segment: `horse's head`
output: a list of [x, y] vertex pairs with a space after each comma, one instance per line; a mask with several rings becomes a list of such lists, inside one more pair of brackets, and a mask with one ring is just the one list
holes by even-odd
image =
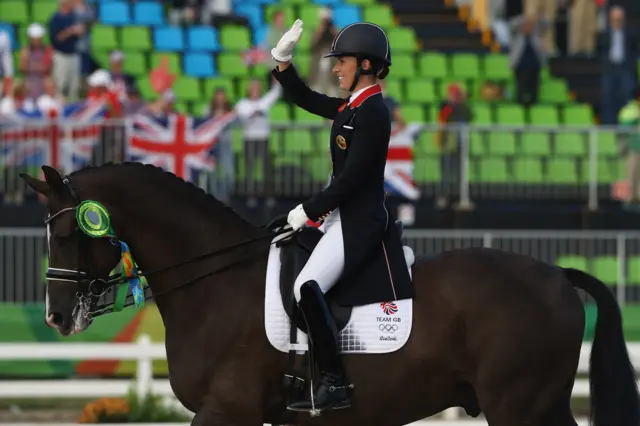
[[47, 276], [45, 321], [51, 327], [56, 329], [64, 336], [84, 331], [92, 321], [89, 313], [97, 303], [100, 295], [108, 288], [104, 285], [111, 271], [121, 259], [121, 249], [108, 238], [101, 238], [106, 230], [110, 229], [110, 219], [106, 210], [100, 210], [100, 203], [90, 204], [82, 204], [78, 191], [68, 178], [63, 178], [53, 167], [43, 166], [45, 182], [25, 174], [20, 175], [30, 187], [46, 197], [48, 214], [45, 222], [47, 231], [49, 266]]

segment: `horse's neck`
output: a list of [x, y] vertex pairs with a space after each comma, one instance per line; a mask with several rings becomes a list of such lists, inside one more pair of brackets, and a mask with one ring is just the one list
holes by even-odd
[[[247, 224], [221, 205], [219, 214], [209, 213], [189, 204], [184, 199], [172, 201], [167, 199], [167, 195], [156, 192], [153, 194], [141, 194], [136, 201], [128, 200], [119, 201], [116, 209], [119, 216], [113, 220], [119, 226], [115, 233], [129, 245], [134, 259], [143, 272], [149, 272], [191, 260], [201, 254], [222, 249], [259, 235], [259, 229]], [[230, 259], [228, 255], [206, 259], [172, 268], [147, 278], [152, 293], [168, 292], [156, 298], [156, 302], [166, 324], [166, 313], [174, 309], [191, 309], [200, 305], [198, 297], [215, 297], [214, 292], [223, 286], [212, 285], [212, 278], [202, 280], [175, 290], [170, 290], [190, 280], [214, 271]]]

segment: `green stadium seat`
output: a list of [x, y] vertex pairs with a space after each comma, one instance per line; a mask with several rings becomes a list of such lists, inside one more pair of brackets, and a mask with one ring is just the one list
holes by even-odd
[[309, 131], [310, 130], [295, 129], [291, 130], [285, 130], [284, 151], [286, 152], [299, 154], [310, 154], [313, 150], [313, 145], [311, 135]]
[[618, 259], [614, 256], [599, 256], [592, 259], [591, 264], [591, 270], [592, 274], [608, 285], [618, 285], [619, 277]]
[[534, 132], [526, 131], [521, 134], [521, 147], [520, 151], [523, 155], [532, 156], [546, 156], [550, 155], [551, 151], [550, 138], [548, 132]]
[[393, 46], [393, 52], [414, 53], [412, 52], [418, 51], [418, 45], [415, 33], [411, 27], [397, 27], [388, 31], [387, 33], [390, 45]]
[[480, 182], [491, 183], [505, 183], [510, 181], [507, 166], [506, 160], [502, 158], [492, 157], [488, 157], [480, 159], [478, 171], [478, 179]]
[[411, 80], [408, 80], [406, 84], [406, 94], [405, 101], [409, 102], [426, 103], [434, 102], [436, 100], [435, 89], [432, 81], [424, 79], [415, 79]]
[[27, 2], [25, 1], [2, 0], [0, 3], [0, 20], [11, 23], [17, 23], [15, 24], [25, 23], [29, 23], [30, 19], [27, 7]]
[[402, 104], [405, 100], [404, 93], [402, 87], [402, 80], [383, 80], [385, 94], [386, 96], [394, 98], [394, 100]]
[[473, 119], [471, 123], [479, 125], [488, 125], [493, 124], [493, 116], [491, 107], [487, 105], [474, 105], [473, 108]]
[[93, 51], [101, 50], [105, 50], [109, 51], [119, 49], [119, 44], [116, 35], [116, 30], [114, 27], [96, 24], [97, 25], [92, 26], [90, 38], [91, 42], [91, 47]]
[[121, 30], [122, 49], [126, 51], [148, 51], [152, 50], [152, 44], [149, 29], [145, 27], [131, 26], [124, 26]]
[[247, 66], [243, 61], [241, 57], [236, 53], [220, 53], [217, 59], [218, 71], [220, 75], [228, 77], [247, 77], [249, 74], [249, 70]]
[[491, 80], [511, 80], [513, 77], [513, 72], [509, 64], [509, 59], [507, 55], [497, 54], [493, 54], [484, 56], [484, 78]]
[[542, 105], [535, 105], [529, 108], [529, 120], [530, 124], [534, 125], [543, 126], [555, 126], [559, 125], [559, 121], [558, 110], [554, 106]]
[[487, 144], [485, 140], [485, 132], [475, 131], [471, 131], [469, 137], [470, 135], [470, 156], [484, 156], [488, 154]]
[[230, 78], [222, 77], [217, 77], [204, 80], [204, 89], [203, 98], [211, 98], [215, 92], [217, 88], [223, 88], [225, 92], [228, 99], [233, 102], [236, 100], [235, 91], [234, 87], [233, 82]]
[[174, 107], [176, 111], [177, 112], [183, 114], [190, 114], [190, 108], [188, 104], [184, 102], [176, 102]]
[[581, 104], [583, 105], [565, 105], [563, 109], [563, 121], [565, 125], [591, 125], [594, 123], [593, 114], [591, 108], [587, 105]]
[[158, 99], [159, 95], [154, 91], [151, 85], [149, 77], [145, 76], [137, 79], [136, 85], [143, 99], [150, 101]]
[[[308, 78], [309, 74], [312, 64], [311, 63], [311, 55], [307, 53], [297, 53], [295, 61], [295, 66], [298, 72], [303, 78]], [[273, 68], [273, 64], [268, 67]]]
[[[96, 62], [97, 65], [103, 68], [108, 69], [110, 65], [110, 59], [109, 61], [110, 51], [105, 50], [101, 51], [100, 50], [96, 50], [91, 52], [92, 59]], [[18, 63], [20, 62], [15, 62]]]
[[390, 6], [386, 4], [373, 4], [363, 8], [363, 20], [366, 22], [370, 22], [375, 24], [386, 29], [390, 29], [390, 28], [395, 26], [395, 21], [392, 10]]
[[616, 133], [613, 131], [597, 131], [598, 141], [598, 156], [619, 156], [618, 147], [616, 139]]
[[402, 115], [406, 122], [412, 123], [410, 122], [422, 123], [426, 122], [425, 111], [423, 105], [407, 104], [403, 104], [401, 107], [401, 111]]
[[443, 54], [434, 52], [430, 52], [422, 55], [420, 58], [420, 73], [421, 77], [438, 78], [443, 78], [447, 77], [448, 73], [447, 57]]
[[371, 5], [375, 3], [375, 0], [344, 0], [344, 3], [355, 5], [367, 6]]
[[175, 95], [177, 100], [182, 101], [200, 101], [202, 98], [202, 89], [199, 80], [195, 78], [185, 77], [178, 77], [174, 83], [173, 88]]
[[413, 55], [402, 54], [392, 56], [393, 69], [392, 73], [395, 78], [412, 78], [416, 76], [416, 66]]
[[513, 163], [513, 171], [514, 181], [518, 183], [529, 184], [539, 184], [544, 182], [544, 177], [541, 160], [536, 158], [516, 158]]
[[516, 141], [515, 134], [511, 132], [491, 131], [488, 135], [488, 153], [495, 156], [516, 155]]
[[220, 44], [225, 51], [240, 51], [250, 49], [252, 45], [250, 30], [246, 27], [237, 25], [224, 25], [219, 32]]
[[414, 148], [415, 152], [421, 155], [439, 155], [440, 151], [434, 142], [435, 138], [435, 132], [431, 131], [422, 131], [418, 136], [416, 143], [414, 144]]
[[565, 255], [563, 256], [559, 256], [556, 260], [556, 265], [565, 268], [571, 268], [580, 270], [586, 272], [590, 272], [589, 264], [586, 258], [582, 256], [576, 255]]
[[328, 182], [329, 176], [331, 172], [331, 163], [330, 158], [324, 155], [315, 155], [309, 159], [308, 169], [312, 176], [315, 182], [320, 182], [324, 183]]
[[541, 82], [539, 97], [541, 102], [547, 102], [564, 103], [568, 101], [568, 97], [569, 93], [566, 81], [559, 79], [549, 79], [551, 80]]
[[58, 6], [58, 2], [47, 0], [41, 0], [32, 2], [32, 21], [40, 23], [44, 25], [56, 11]]
[[[612, 166], [611, 167], [611, 162], [605, 159], [598, 159], [597, 164], [596, 181], [601, 184], [606, 184], [611, 183], [617, 180], [616, 172]], [[590, 163], [586, 157], [581, 162], [581, 182], [586, 183], [590, 181], [591, 172], [590, 167]]]
[[579, 182], [575, 161], [563, 158], [549, 158], [547, 165], [547, 182], [554, 184], [575, 184]]
[[525, 125], [525, 114], [524, 109], [522, 106], [514, 104], [502, 104], [497, 107], [496, 112], [497, 124], [520, 125]]
[[276, 123], [287, 124], [291, 121], [291, 117], [290, 108], [286, 103], [278, 102], [271, 107], [269, 111], [270, 118], [271, 122]]
[[640, 285], [640, 256], [630, 256], [627, 261], [627, 275], [626, 284], [631, 285]]
[[461, 53], [451, 56], [451, 67], [453, 78], [472, 79], [477, 79], [480, 75], [480, 62], [477, 55]]
[[439, 158], [431, 156], [422, 156], [415, 159], [413, 173], [413, 177], [416, 183], [420, 184], [433, 183], [439, 183], [441, 180], [441, 164]]
[[[320, 22], [320, 6], [313, 4], [310, 3], [299, 6], [300, 13], [299, 16], [301, 20], [303, 20], [305, 27], [309, 26], [309, 28], [316, 28]], [[299, 49], [302, 40], [295, 46]], [[304, 34], [308, 31], [304, 31], [302, 36], [304, 39]], [[312, 37], [313, 33], [314, 32], [309, 31]]]
[[554, 153], [560, 155], [567, 155], [580, 157], [588, 154], [587, 144], [588, 138], [588, 134], [584, 133], [568, 132], [560, 132], [555, 135], [555, 146]]
[[123, 63], [123, 71], [134, 76], [145, 75], [148, 73], [148, 69], [146, 61], [146, 55], [142, 53], [134, 52], [128, 52]]
[[[296, 59], [295, 61], [297, 66], [299, 61], [298, 54], [303, 52], [306, 53], [310, 51], [312, 47], [312, 43], [314, 34], [314, 31], [303, 31], [300, 41], [297, 44], [295, 49], [296, 55]], [[309, 28], [315, 30], [315, 27]], [[315, 19], [317, 24], [318, 18]], [[306, 21], [304, 21], [306, 27]], [[317, 14], [317, 9], [316, 12]]]
[[163, 57], [166, 57], [168, 60], [168, 68], [170, 73], [176, 75], [182, 75], [182, 70], [181, 59], [180, 55], [176, 53], [164, 52], [158, 52], [156, 53], [152, 53], [151, 56], [150, 68], [153, 69], [157, 68], [160, 64]]

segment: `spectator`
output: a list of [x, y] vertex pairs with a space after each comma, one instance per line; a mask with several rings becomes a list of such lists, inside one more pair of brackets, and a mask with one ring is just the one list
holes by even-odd
[[165, 89], [162, 93], [158, 100], [149, 104], [141, 109], [138, 113], [152, 116], [158, 118], [166, 118], [167, 116], [175, 111], [175, 95], [171, 89]]
[[558, 55], [558, 51], [556, 43], [555, 23], [559, 4], [563, 0], [524, 0], [524, 16], [529, 17], [537, 16], [539, 20], [544, 21], [546, 25], [540, 28], [540, 34], [542, 45], [548, 57], [554, 57]]
[[568, 54], [574, 56], [584, 56], [589, 57], [593, 55], [595, 50], [597, 27], [597, 6], [595, 0], [573, 0], [570, 10], [569, 35], [569, 43]]
[[94, 71], [88, 78], [87, 81], [89, 87], [89, 91], [87, 95], [87, 101], [104, 103], [107, 107], [107, 118], [115, 118], [122, 117], [123, 113], [123, 105], [117, 93], [112, 90], [112, 81], [109, 73], [102, 69]]
[[[246, 175], [247, 183], [251, 182], [253, 190], [247, 200], [247, 204], [251, 207], [255, 207], [257, 203], [255, 196], [259, 192], [264, 194], [270, 207], [276, 202], [273, 198], [271, 156], [269, 145], [270, 129], [269, 111], [272, 106], [280, 97], [283, 88], [275, 81], [270, 91], [261, 97], [262, 88], [259, 80], [255, 79], [249, 82], [248, 97], [238, 101], [235, 109], [243, 127], [244, 149], [246, 164]], [[253, 187], [255, 161], [261, 161], [265, 185], [264, 190], [260, 191]]]
[[[218, 137], [215, 153], [216, 159], [216, 164], [222, 166], [221, 184], [218, 189], [216, 196], [223, 202], [228, 202], [234, 181], [235, 173], [235, 167], [231, 133], [232, 133], [231, 127], [227, 126]], [[233, 109], [224, 89], [218, 87], [211, 99], [207, 114], [211, 118], [219, 118], [231, 112]]]
[[11, 83], [6, 90], [8, 94], [0, 100], [0, 115], [4, 115], [6, 116], [15, 114], [20, 110], [28, 114], [36, 112], [36, 108], [33, 99], [29, 98], [26, 85], [23, 80], [18, 80]]
[[81, 76], [84, 77], [93, 72], [93, 61], [90, 52], [90, 28], [96, 18], [94, 11], [84, 0], [74, 0], [74, 12], [76, 16], [76, 23], [84, 25], [84, 32], [79, 38], [77, 45], [77, 51], [80, 56], [80, 64]]
[[145, 104], [135, 84], [135, 83], [127, 87], [126, 100], [124, 104], [124, 115], [130, 116], [138, 113], [144, 109]]
[[208, 25], [212, 25], [219, 29], [224, 24], [249, 25], [248, 19], [242, 16], [236, 15], [233, 13], [232, 0], [205, 0], [205, 4], [203, 6], [203, 12], [201, 13], [202, 19], [202, 23]]
[[543, 31], [548, 25], [545, 21], [540, 21], [533, 17], [521, 17], [512, 19], [511, 25], [513, 33], [510, 45], [510, 64], [516, 75], [516, 98], [518, 102], [524, 105], [529, 106], [537, 102], [539, 87], [541, 70], [546, 63], [546, 55], [542, 43], [541, 35]]
[[123, 65], [125, 57], [122, 52], [115, 50], [110, 55], [110, 74], [112, 85], [111, 90], [117, 93], [119, 97], [122, 101], [125, 101], [127, 97], [127, 88], [135, 84], [135, 80], [132, 75], [126, 74], [123, 70]]
[[43, 91], [44, 93], [37, 98], [36, 103], [38, 109], [43, 115], [48, 116], [52, 114], [59, 114], [63, 111], [65, 100], [57, 91], [53, 80], [50, 76], [44, 77], [43, 86]]
[[628, 131], [621, 135], [622, 147], [622, 155], [626, 157], [627, 167], [627, 179], [629, 191], [629, 196], [627, 200], [627, 207], [636, 210], [640, 207], [640, 134], [638, 131], [640, 123], [640, 86], [635, 91], [635, 98], [622, 108], [618, 116], [619, 125], [628, 128]]
[[438, 197], [436, 203], [439, 208], [444, 208], [448, 206], [460, 183], [460, 176], [462, 156], [461, 155], [461, 131], [458, 129], [452, 129], [444, 128], [444, 125], [469, 123], [473, 120], [473, 115], [471, 110], [466, 102], [466, 96], [460, 85], [453, 83], [448, 86], [447, 92], [448, 92], [447, 100], [442, 106], [439, 113], [438, 122], [443, 126], [436, 135], [436, 142], [443, 154], [441, 157], [441, 163], [443, 190], [443, 195]]
[[601, 124], [612, 125], [616, 124], [616, 116], [621, 107], [633, 98], [635, 89], [638, 46], [637, 34], [625, 24], [625, 13], [623, 8], [619, 6], [613, 6], [610, 11], [609, 18], [609, 26], [598, 39], [598, 49], [602, 64], [602, 101]]
[[311, 47], [312, 52], [309, 79], [309, 85], [316, 91], [335, 97], [341, 96], [335, 80], [335, 76], [332, 71], [332, 59], [323, 57], [331, 51], [332, 44], [338, 32], [333, 23], [331, 10], [327, 8], [320, 9], [320, 22], [313, 35]]
[[172, 0], [171, 5], [171, 10], [169, 16], [170, 25], [183, 25], [181, 24], [190, 25], [199, 21], [198, 18], [201, 14], [204, 0]]
[[45, 29], [39, 24], [35, 23], [30, 25], [27, 30], [28, 41], [28, 45], [24, 46], [20, 53], [20, 68], [26, 79], [29, 96], [33, 99], [37, 99], [45, 93], [45, 79], [50, 76], [53, 64], [53, 52], [52, 48], [43, 44], [43, 38], [45, 34]]
[[269, 26], [266, 35], [265, 39], [262, 41], [261, 46], [262, 50], [270, 51], [277, 44], [281, 37], [287, 29], [285, 27], [285, 18], [283, 10], [276, 10], [273, 15], [272, 22]]
[[0, 30], [0, 99], [3, 94], [9, 94], [12, 86], [12, 80], [14, 73], [14, 68], [13, 55], [10, 36], [6, 31]]
[[73, 9], [74, 5], [74, 0], [60, 0], [59, 8], [49, 21], [49, 32], [52, 45], [54, 49], [53, 60], [53, 78], [59, 91], [63, 94], [71, 101], [77, 101], [81, 80], [81, 67], [80, 56], [77, 49], [78, 42], [85, 31], [84, 25], [77, 23], [77, 19]]

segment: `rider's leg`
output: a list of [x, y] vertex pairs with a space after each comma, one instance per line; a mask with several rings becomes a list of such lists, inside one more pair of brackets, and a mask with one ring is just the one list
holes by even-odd
[[309, 411], [314, 407], [319, 410], [345, 408], [350, 406], [343, 369], [339, 355], [338, 334], [333, 317], [326, 303], [324, 295], [338, 280], [344, 267], [344, 252], [341, 226], [338, 220], [329, 226], [326, 233], [319, 242], [306, 265], [296, 281], [295, 288], [295, 296], [307, 326], [311, 348], [321, 373], [320, 381], [314, 392], [314, 403], [312, 407], [311, 401], [295, 402], [288, 407], [292, 410]]

